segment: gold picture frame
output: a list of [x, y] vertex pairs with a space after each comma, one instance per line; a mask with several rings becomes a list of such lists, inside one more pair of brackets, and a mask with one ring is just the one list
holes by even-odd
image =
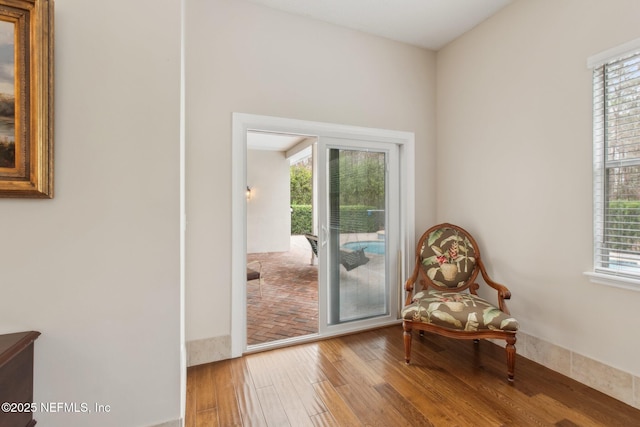
[[33, 198], [53, 198], [53, 61], [54, 29], [53, 0], [0, 0], [0, 197]]

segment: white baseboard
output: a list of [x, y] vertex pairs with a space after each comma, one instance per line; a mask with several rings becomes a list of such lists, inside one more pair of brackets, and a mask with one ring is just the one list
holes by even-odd
[[181, 418], [176, 420], [168, 421], [163, 423], [151, 426], [148, 427], [182, 427], [183, 425]]
[[227, 336], [222, 336], [197, 340], [189, 341], [186, 343], [187, 357], [187, 367], [214, 362], [231, 358], [231, 338], [228, 334]]
[[[640, 377], [607, 365], [603, 363], [522, 332], [518, 332], [516, 345], [518, 354], [612, 397], [640, 410]], [[517, 378], [517, 365], [516, 367], [516, 380]]]

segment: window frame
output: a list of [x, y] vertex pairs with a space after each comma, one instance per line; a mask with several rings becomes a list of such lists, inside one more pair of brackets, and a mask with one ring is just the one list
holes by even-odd
[[[592, 70], [593, 114], [593, 218], [593, 270], [585, 273], [592, 282], [612, 286], [640, 291], [640, 271], [636, 272], [624, 271], [620, 269], [610, 269], [602, 265], [600, 250], [605, 246], [602, 237], [606, 220], [605, 207], [607, 202], [606, 197], [606, 177], [608, 170], [630, 165], [635, 166], [640, 166], [640, 158], [628, 160], [608, 160], [605, 151], [607, 147], [607, 132], [605, 126], [599, 124], [606, 119], [606, 109], [603, 105], [608, 101], [604, 88], [598, 86], [606, 83], [606, 71], [604, 67], [630, 56], [640, 55], [640, 38], [639, 38], [587, 58], [587, 66]], [[600, 78], [597, 73], [604, 74]], [[603, 93], [597, 93], [598, 89]]]

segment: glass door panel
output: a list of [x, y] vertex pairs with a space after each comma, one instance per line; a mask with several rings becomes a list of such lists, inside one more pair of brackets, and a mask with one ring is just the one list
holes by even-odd
[[388, 209], [388, 182], [387, 175], [388, 153], [384, 151], [376, 151], [348, 148], [328, 148], [328, 240], [328, 266], [328, 312], [327, 323], [331, 325], [388, 315], [390, 306], [389, 278], [388, 269], [388, 243], [386, 237]]

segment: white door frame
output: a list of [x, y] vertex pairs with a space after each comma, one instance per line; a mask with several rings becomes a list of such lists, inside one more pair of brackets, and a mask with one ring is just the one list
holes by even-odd
[[[246, 194], [247, 158], [246, 139], [247, 131], [261, 131], [279, 133], [375, 141], [394, 143], [399, 146], [401, 191], [400, 198], [400, 228], [403, 232], [400, 244], [401, 251], [405, 256], [400, 256], [399, 281], [398, 293], [402, 296], [402, 285], [407, 273], [412, 271], [414, 258], [405, 254], [412, 254], [414, 249], [415, 211], [414, 195], [415, 191], [415, 135], [409, 132], [361, 127], [240, 113], [232, 113], [232, 205], [231, 292], [231, 357], [240, 357], [246, 350]], [[355, 325], [353, 330], [340, 332], [354, 332], [364, 327]]]

